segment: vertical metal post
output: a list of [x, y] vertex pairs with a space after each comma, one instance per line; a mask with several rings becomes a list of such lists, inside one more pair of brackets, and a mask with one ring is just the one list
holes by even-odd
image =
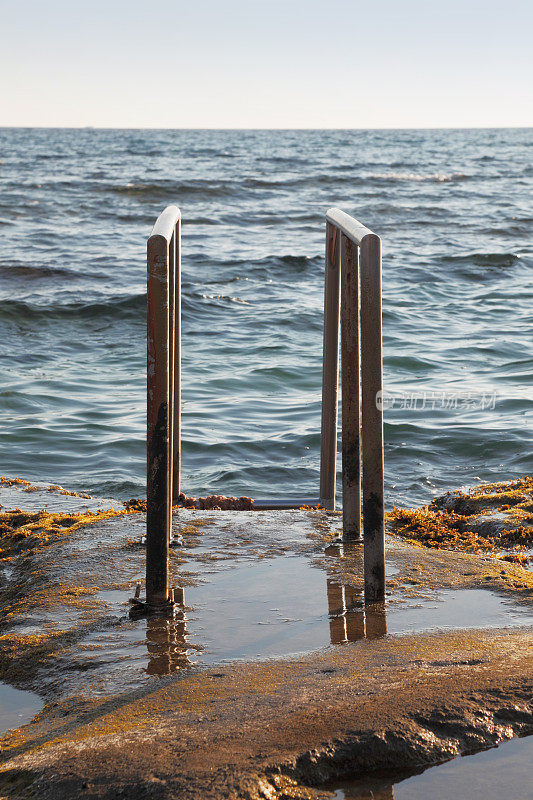
[[169, 321], [169, 248], [167, 239], [160, 235], [154, 235], [148, 240], [147, 253], [148, 270], [147, 293], [148, 300], [147, 341], [147, 532], [146, 571], [146, 598], [149, 605], [161, 605], [169, 600], [168, 574], [170, 471], [169, 412], [169, 360], [168, 343]]
[[174, 232], [175, 250], [174, 320], [174, 375], [173, 398], [173, 479], [172, 483], [173, 495], [176, 501], [180, 492], [181, 462], [181, 218], [176, 223]]
[[345, 235], [341, 233], [341, 361], [342, 399], [342, 461], [343, 513], [343, 539], [354, 541], [361, 538], [360, 442], [360, 404], [359, 313], [359, 254], [357, 246]]
[[321, 447], [320, 480], [320, 504], [329, 510], [335, 510], [335, 494], [337, 434], [338, 395], [339, 349], [340, 293], [340, 261], [339, 232], [336, 227], [328, 222], [326, 226], [325, 287], [324, 302], [324, 329], [323, 352]]
[[383, 452], [383, 416], [382, 407], [378, 400], [381, 396], [382, 386], [382, 319], [381, 296], [381, 241], [375, 234], [367, 234], [362, 239], [360, 245], [361, 292], [362, 412], [362, 463], [364, 546], [365, 602], [384, 601], [385, 593], [384, 503]]
[[169, 268], [168, 272], [169, 288], [168, 338], [169, 364], [169, 399], [168, 404], [169, 426], [169, 520], [168, 528], [170, 542], [172, 538], [173, 476], [174, 449], [176, 445], [174, 423], [174, 385], [175, 357], [175, 327], [176, 319], [175, 296], [176, 272], [176, 238], [174, 230], [169, 243]]

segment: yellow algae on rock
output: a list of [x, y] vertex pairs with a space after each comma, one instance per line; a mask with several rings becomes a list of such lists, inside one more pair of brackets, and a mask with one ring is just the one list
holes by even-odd
[[69, 512], [51, 513], [43, 509], [35, 512], [25, 512], [20, 509], [16, 509], [0, 514], [0, 559], [7, 557], [22, 550], [44, 546], [62, 536], [66, 536], [82, 526], [114, 517], [130, 514], [135, 512], [128, 509], [118, 510], [112, 508], [105, 510], [78, 512]]
[[451, 492], [418, 509], [394, 509], [387, 516], [392, 533], [431, 548], [460, 550], [473, 553], [490, 555], [526, 566], [532, 558], [527, 551], [533, 544], [533, 477], [527, 477], [514, 481], [486, 484], [464, 492]]

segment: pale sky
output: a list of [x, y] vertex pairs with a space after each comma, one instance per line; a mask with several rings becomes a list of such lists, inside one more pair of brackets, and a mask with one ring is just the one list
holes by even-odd
[[523, 126], [533, 124], [531, 51], [533, 12], [532, 0], [287, 0], [17, 0], [0, 0], [0, 126], [65, 126], [183, 128], [326, 128]]

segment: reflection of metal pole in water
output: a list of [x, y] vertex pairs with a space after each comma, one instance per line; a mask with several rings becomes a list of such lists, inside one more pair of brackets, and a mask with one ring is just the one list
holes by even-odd
[[[386, 635], [387, 631], [385, 603], [367, 603], [363, 606], [361, 602], [361, 592], [349, 584], [344, 584], [335, 578], [327, 578], [327, 594], [331, 644], [341, 644], [349, 641], [353, 642], [363, 638], [374, 639]], [[325, 556], [332, 558], [342, 558], [349, 555], [356, 556], [360, 551], [360, 547], [336, 541], [325, 547]]]
[[359, 780], [356, 785], [351, 788], [343, 787], [343, 797], [347, 800], [395, 800], [394, 789], [393, 785], [388, 785], [376, 786], [374, 782], [371, 780], [363, 785]]
[[147, 628], [146, 635], [149, 660], [146, 670], [150, 675], [168, 675], [185, 667], [190, 663], [187, 654], [188, 647], [185, 637], [187, 633], [185, 619], [181, 616], [168, 618], [153, 616], [146, 619]]
[[340, 644], [347, 641], [345, 610], [345, 598], [343, 585], [332, 579], [327, 579], [327, 588], [328, 608], [331, 644]]
[[[350, 585], [345, 585], [346, 624], [347, 632], [347, 637], [349, 641], [356, 641], [365, 637], [365, 616], [363, 608], [361, 604], [361, 592]], [[343, 544], [343, 557], [352, 559], [351, 569], [358, 568], [363, 554], [361, 544], [354, 541], [350, 542], [348, 541]]]
[[369, 639], [374, 639], [384, 636], [387, 632], [386, 611], [384, 603], [372, 603], [365, 605], [366, 629], [366, 637]]
[[356, 641], [365, 637], [365, 614], [360, 604], [361, 600], [360, 593], [352, 586], [346, 585], [344, 588], [345, 594], [346, 616], [345, 615], [347, 637], [348, 641]]
[[[327, 593], [330, 630], [330, 639], [332, 644], [340, 644], [350, 641], [355, 641], [364, 637], [364, 614], [362, 610], [356, 611], [357, 604], [360, 599], [359, 594], [355, 588], [348, 585], [344, 585], [334, 578], [327, 578]], [[325, 548], [326, 556], [336, 558], [343, 557], [345, 545], [339, 542], [334, 542]]]
[[[335, 579], [327, 578], [327, 592], [328, 610], [330, 630], [330, 638], [331, 644], [341, 644], [347, 641], [346, 624], [344, 615], [346, 608], [345, 603], [344, 586]], [[325, 548], [325, 556], [332, 558], [340, 558], [343, 554], [343, 544], [340, 542], [333, 542]]]

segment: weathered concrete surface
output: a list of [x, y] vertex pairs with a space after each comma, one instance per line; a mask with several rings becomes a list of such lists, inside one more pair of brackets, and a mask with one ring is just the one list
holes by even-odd
[[531, 631], [454, 632], [369, 640], [290, 661], [241, 664], [164, 679], [154, 691], [139, 691], [99, 702], [70, 701], [65, 707], [47, 709], [40, 720], [16, 733], [6, 745], [0, 786], [4, 797], [69, 798], [234, 798], [329, 797], [327, 791], [302, 788], [335, 777], [379, 768], [420, 766], [490, 746], [515, 734], [533, 733]]

